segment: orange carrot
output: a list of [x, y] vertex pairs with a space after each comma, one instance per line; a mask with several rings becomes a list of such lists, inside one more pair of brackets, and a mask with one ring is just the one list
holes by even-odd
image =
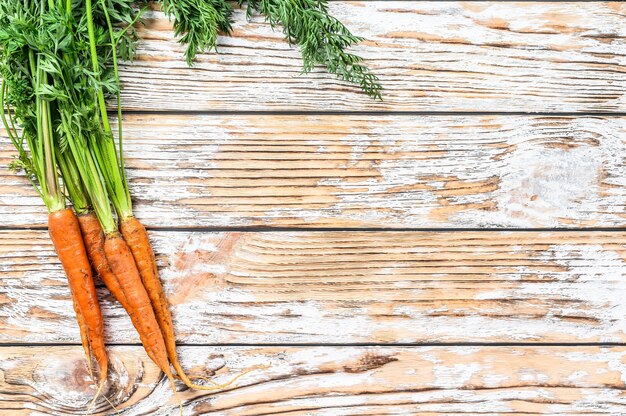
[[99, 382], [101, 387], [106, 380], [108, 368], [108, 361], [104, 342], [103, 321], [87, 254], [80, 230], [78, 219], [71, 209], [64, 209], [50, 213], [48, 219], [49, 233], [66, 274], [74, 302], [74, 306], [81, 332], [81, 338], [85, 352], [90, 351], [99, 367]]
[[144, 287], [131, 252], [123, 238], [116, 232], [106, 236], [104, 244], [104, 250], [109, 267], [118, 282], [118, 286], [113, 286], [112, 293], [118, 298], [125, 298], [125, 307], [130, 316], [132, 321], [138, 332], [144, 348], [149, 356], [166, 375], [172, 383], [174, 378], [169, 365], [166, 347], [149, 298]]
[[120, 229], [125, 240], [131, 250], [145, 288], [148, 294], [166, 344], [167, 351], [170, 361], [178, 362], [176, 355], [176, 350], [174, 333], [171, 315], [169, 309], [168, 302], [165, 296], [158, 274], [154, 252], [148, 238], [145, 228], [136, 218], [132, 217], [121, 222]]
[[154, 253], [145, 228], [134, 216], [121, 221], [120, 229], [124, 238], [131, 250], [145, 288], [152, 304], [166, 347], [169, 360], [182, 382], [190, 388], [201, 390], [212, 390], [230, 385], [234, 380], [223, 385], [203, 386], [193, 383], [186, 374], [179, 362], [176, 350], [175, 335], [169, 306], [160, 281]]
[[176, 389], [173, 376], [170, 369], [164, 342], [148, 297], [130, 250], [125, 242], [117, 232], [111, 233], [105, 237], [102, 227], [94, 212], [88, 212], [78, 217], [85, 244], [87, 248], [92, 265], [111, 293], [122, 305], [129, 315], [149, 356], [167, 376], [176, 395]]

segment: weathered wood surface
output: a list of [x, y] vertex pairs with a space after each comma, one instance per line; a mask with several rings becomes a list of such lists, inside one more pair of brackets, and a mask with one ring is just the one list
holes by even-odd
[[[433, 116], [241, 115], [233, 116], [128, 115], [125, 120], [126, 158], [137, 215], [151, 227], [241, 226], [420, 227], [601, 227], [626, 226], [626, 117]], [[45, 207], [24, 177], [17, 177], [6, 168], [14, 151], [6, 138], [0, 144], [0, 226], [46, 225]]]
[[[196, 344], [213, 343], [331, 343], [510, 342], [626, 342], [626, 232], [276, 232], [248, 233], [152, 232], [161, 273], [171, 303], [179, 342]], [[45, 231], [1, 231], [0, 236], [0, 341], [14, 343], [80, 342], [66, 282]], [[108, 342], [120, 343], [139, 342], [123, 309], [101, 288]]]
[[[179, 393], [184, 402], [184, 415], [204, 414], [241, 416], [286, 414], [295, 415], [539, 415], [614, 415], [626, 413], [626, 348], [572, 347], [318, 347], [295, 348], [291, 347], [239, 348], [188, 347], [179, 349], [185, 365], [197, 374], [216, 370], [216, 381], [225, 382], [238, 372], [252, 365], [272, 364], [270, 368], [249, 373], [224, 392], [212, 393], [184, 390]], [[0, 414], [9, 416], [31, 414], [84, 415], [96, 390], [90, 383], [81, 348], [73, 347], [0, 347]], [[111, 351], [113, 375], [105, 394], [117, 409], [128, 415], [178, 415], [178, 408], [168, 383], [139, 347], [113, 347]], [[109, 414], [110, 406], [100, 398], [92, 414]]]
[[[152, 232], [162, 277], [170, 299], [183, 363], [194, 374], [215, 374], [221, 383], [252, 364], [272, 364], [271, 368], [250, 373], [225, 392], [214, 394], [181, 390], [185, 415], [460, 415], [626, 415], [626, 229], [626, 212], [626, 17], [626, 4], [619, 2], [504, 2], [332, 1], [332, 12], [367, 40], [356, 48], [385, 83], [385, 102], [374, 102], [322, 70], [300, 76], [300, 54], [258, 17], [245, 23], [237, 10], [234, 38], [220, 38], [220, 54], [200, 55], [195, 69], [187, 68], [168, 21], [158, 11], [149, 13], [137, 61], [123, 70], [125, 108], [140, 113], [126, 115], [126, 152], [137, 215], [151, 227], [171, 229]], [[0, 415], [85, 414], [96, 389], [90, 386], [66, 281], [45, 231], [22, 228], [45, 225], [45, 209], [26, 181], [5, 169], [13, 153], [6, 138], [0, 138], [0, 299]], [[178, 410], [168, 384], [138, 345], [111, 347], [112, 375], [105, 395], [126, 415], [177, 415]], [[191, 232], [180, 227], [364, 227], [368, 228], [605, 227], [612, 231], [458, 232], [413, 232], [387, 231]], [[103, 287], [99, 286], [110, 344], [139, 343], [128, 317]], [[572, 112], [579, 117], [480, 115], [481, 112]], [[425, 346], [430, 343], [510, 343], [514, 346]], [[278, 115], [282, 112], [369, 111], [361, 114]], [[110, 414], [110, 407], [100, 399], [94, 413]], [[178, 109], [203, 115], [167, 114]], [[617, 113], [601, 118], [590, 112]], [[447, 112], [419, 117], [418, 112]]]
[[134, 109], [231, 111], [306, 110], [515, 111], [531, 112], [608, 111], [626, 111], [626, 75], [626, 4], [619, 2], [459, 2], [368, 1], [364, 2], [331, 2], [331, 11], [355, 33], [367, 37], [367, 41], [355, 48], [382, 79], [385, 102], [374, 102], [358, 92], [358, 88], [337, 80], [320, 69], [306, 76], [300, 76], [301, 64], [299, 52], [284, 43], [281, 32], [275, 32], [259, 17], [246, 24], [243, 11], [236, 11], [235, 37], [219, 39], [219, 54], [201, 55], [194, 69], [187, 68], [182, 55], [183, 49], [172, 36], [170, 23], [161, 13], [152, 12], [142, 33], [146, 40], [140, 47], [138, 59], [123, 71], [125, 107]]

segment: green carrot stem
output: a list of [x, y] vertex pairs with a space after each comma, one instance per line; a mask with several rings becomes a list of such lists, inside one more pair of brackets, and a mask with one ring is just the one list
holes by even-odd
[[[126, 200], [130, 202], [131, 200], [126, 174], [124, 162], [123, 143], [122, 113], [121, 102], [121, 89], [117, 56], [117, 48], [118, 40], [115, 38], [112, 24], [109, 13], [107, 8], [101, 0], [102, 6], [107, 24], [112, 50], [113, 48], [112, 59], [112, 65], [117, 86], [116, 95], [117, 122], [118, 130], [119, 161], [123, 187], [126, 195]], [[133, 210], [129, 202], [129, 209]]]
[[87, 23], [92, 66], [98, 84], [96, 90], [98, 105], [104, 133], [102, 137], [96, 138], [93, 148], [96, 159], [102, 170], [112, 202], [119, 216], [123, 219], [132, 217], [132, 204], [125, 179], [125, 174], [121, 173], [123, 169], [119, 162], [108, 117], [103, 91], [99, 83], [100, 79], [99, 72], [100, 68], [97, 54], [93, 16], [92, 0], [85, 0], [86, 7]]
[[60, 169], [64, 181], [65, 189], [67, 190], [70, 199], [77, 214], [83, 214], [89, 211], [89, 199], [82, 183], [76, 162], [70, 153], [66, 152], [62, 153], [57, 146], [55, 150], [56, 154], [56, 159]]

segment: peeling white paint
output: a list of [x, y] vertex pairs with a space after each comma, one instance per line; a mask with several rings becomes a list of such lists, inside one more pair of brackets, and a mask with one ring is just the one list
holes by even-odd
[[464, 386], [475, 375], [485, 370], [480, 363], [471, 363], [469, 364], [455, 364], [451, 366], [448, 366], [444, 364], [434, 367], [434, 374], [436, 378], [435, 385], [457, 388]]

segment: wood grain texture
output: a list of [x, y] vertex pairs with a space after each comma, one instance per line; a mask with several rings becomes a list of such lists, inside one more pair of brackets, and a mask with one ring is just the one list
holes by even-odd
[[[219, 54], [201, 54], [194, 69], [187, 68], [169, 22], [156, 10], [148, 14], [137, 61], [123, 67], [123, 107], [140, 112], [125, 118], [128, 169], [137, 215], [152, 228], [253, 227], [465, 228], [500, 227], [613, 227], [613, 231], [455, 232], [348, 231], [344, 232], [190, 232], [183, 229], [151, 232], [164, 285], [170, 298], [183, 365], [194, 375], [207, 375], [222, 383], [250, 365], [271, 364], [271, 368], [250, 373], [224, 392], [210, 393], [180, 389], [185, 415], [498, 415], [626, 415], [626, 228], [626, 187], [626, 116], [626, 8], [623, 2], [499, 2], [331, 1], [331, 12], [368, 40], [354, 48], [383, 79], [385, 102], [375, 102], [320, 69], [300, 76], [301, 56], [259, 17], [245, 23], [242, 10], [236, 12], [235, 38], [220, 38]], [[24, 178], [5, 169], [14, 153], [5, 137], [0, 137], [0, 229], [0, 246], [0, 415], [84, 415], [95, 392], [89, 381], [66, 281], [46, 232], [19, 228], [45, 225], [45, 208]], [[128, 317], [103, 286], [99, 288], [110, 343], [126, 345], [111, 347], [112, 376], [104, 394], [125, 415], [178, 415], [178, 408], [168, 384], [144, 353]], [[480, 112], [582, 112], [581, 117], [484, 116]], [[439, 343], [512, 343], [516, 346], [425, 346]], [[621, 346], [537, 346], [546, 343], [617, 343]], [[281, 112], [368, 112], [359, 114], [277, 115]], [[93, 414], [111, 414], [109, 404], [100, 398]], [[417, 116], [418, 112], [447, 112], [436, 116]], [[617, 113], [612, 117], [591, 116], [592, 112]], [[170, 114], [178, 110], [208, 114]]]
[[[216, 381], [223, 382], [250, 365], [271, 364], [271, 368], [250, 373], [225, 392], [212, 393], [184, 390], [179, 393], [184, 402], [184, 415], [208, 414], [229, 416], [276, 415], [460, 415], [616, 415], [626, 413], [626, 348], [572, 347], [368, 347], [291, 347], [239, 348], [187, 347], [180, 350], [184, 365], [197, 373], [216, 372]], [[0, 398], [3, 416], [43, 414], [72, 415], [84, 414], [96, 390], [90, 384], [81, 349], [77, 347], [20, 347], [0, 348]], [[178, 409], [167, 382], [139, 347], [113, 347], [111, 351], [113, 373], [105, 394], [124, 415], [178, 415]], [[109, 414], [110, 406], [101, 398], [91, 414]]]
[[[136, 214], [150, 227], [265, 226], [342, 227], [620, 227], [626, 226], [626, 117], [614, 117], [436, 116], [276, 115], [198, 116], [130, 115], [125, 118], [125, 151]], [[6, 168], [14, 152], [6, 138], [0, 143], [0, 226], [46, 225], [45, 207], [24, 177], [17, 177]]]
[[[529, 342], [626, 342], [626, 232], [279, 232], [245, 233], [153, 232], [153, 238], [164, 287], [169, 296], [179, 342], [198, 344], [215, 343], [274, 344], [311, 343]], [[0, 236], [0, 343], [80, 342], [64, 275], [45, 231], [1, 231]], [[134, 329], [121, 307], [101, 288], [107, 342], [121, 343], [138, 342]]]
[[227, 111], [306, 110], [513, 111], [533, 112], [600, 111], [625, 111], [626, 4], [618, 2], [447, 2], [391, 1], [342, 2], [330, 3], [330, 10], [355, 33], [369, 39], [355, 48], [381, 78], [384, 88], [384, 102], [375, 102], [358, 92], [358, 88], [337, 80], [320, 69], [302, 77], [300, 54], [285, 43], [280, 32], [274, 32], [259, 16], [246, 23], [243, 10], [235, 13], [235, 37], [219, 39], [219, 54], [202, 55], [193, 69], [188, 69], [182, 57], [183, 49], [172, 36], [170, 22], [159, 12], [149, 14], [142, 34], [147, 40], [140, 46], [138, 59], [123, 71], [125, 108], [141, 110], [186, 110]]

